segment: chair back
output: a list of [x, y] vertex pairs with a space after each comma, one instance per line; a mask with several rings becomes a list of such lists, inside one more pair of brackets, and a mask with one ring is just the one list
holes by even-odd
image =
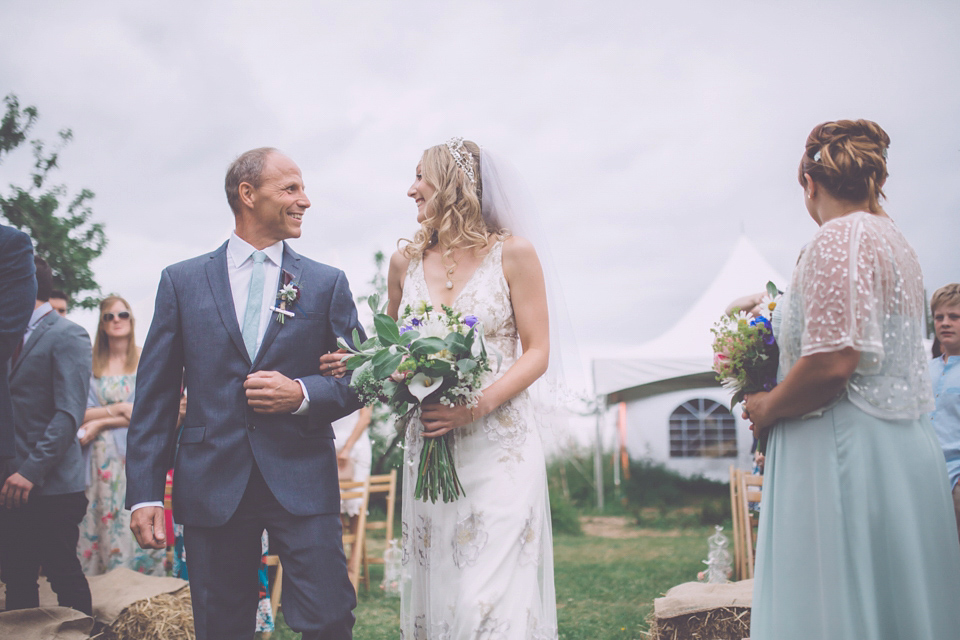
[[[390, 542], [393, 538], [393, 525], [395, 513], [397, 478], [397, 469], [392, 469], [389, 474], [376, 475], [370, 476], [370, 494], [386, 494], [386, 515], [384, 520], [367, 520], [365, 526], [367, 531], [384, 531], [385, 547], [389, 548]], [[363, 583], [369, 590], [369, 565], [374, 564], [385, 564], [382, 555], [370, 553], [364, 540], [364, 548], [362, 556], [363, 566]]]
[[744, 561], [743, 574], [744, 578], [754, 578], [755, 551], [757, 538], [757, 529], [760, 519], [752, 513], [750, 505], [754, 503], [761, 504], [763, 476], [758, 474], [741, 473], [740, 481], [741, 521], [743, 528], [741, 539], [744, 546]]
[[[358, 545], [363, 550], [365, 543], [367, 519], [367, 513], [369, 502], [371, 477], [358, 481], [340, 480], [340, 493], [341, 501], [356, 499], [361, 500], [356, 533], [351, 532], [348, 527], [344, 527], [343, 542], [345, 553], [347, 545]], [[359, 556], [356, 562], [348, 562], [348, 576], [356, 591], [358, 591], [362, 560]]]

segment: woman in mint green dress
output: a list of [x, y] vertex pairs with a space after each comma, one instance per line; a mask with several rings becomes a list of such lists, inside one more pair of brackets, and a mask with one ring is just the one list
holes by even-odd
[[130, 529], [130, 512], [124, 508], [126, 486], [125, 467], [126, 433], [132, 411], [139, 352], [134, 336], [134, 319], [126, 300], [112, 295], [104, 299], [100, 306], [100, 319], [93, 347], [93, 376], [90, 383], [88, 406], [78, 435], [88, 467], [87, 497], [90, 505], [81, 524], [78, 552], [85, 574], [97, 576], [119, 566], [150, 575], [165, 575], [164, 550], [142, 550], [136, 542]]
[[781, 383], [771, 391], [747, 396], [744, 413], [757, 431], [770, 428], [757, 550], [751, 640], [852, 640], [960, 638], [960, 557], [943, 455], [928, 417], [933, 400], [922, 341], [925, 298], [921, 271], [915, 252], [879, 204], [886, 171], [887, 134], [872, 121], [832, 121], [816, 126], [808, 138], [799, 173], [809, 214], [821, 227], [800, 257], [784, 300], [779, 331]]

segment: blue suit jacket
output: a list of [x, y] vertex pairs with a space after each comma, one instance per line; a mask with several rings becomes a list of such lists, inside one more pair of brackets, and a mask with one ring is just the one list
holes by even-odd
[[[136, 400], [128, 434], [126, 507], [142, 502], [162, 500], [167, 469], [175, 468], [174, 496], [175, 516], [179, 523], [196, 526], [224, 525], [237, 508], [255, 463], [276, 498], [291, 514], [306, 515], [339, 512], [339, 485], [331, 422], [360, 407], [348, 385], [350, 379], [319, 376], [319, 355], [336, 349], [337, 336], [349, 337], [354, 329], [363, 332], [344, 272], [297, 255], [285, 243], [282, 266], [301, 287], [301, 296], [283, 325], [272, 318], [253, 362], [248, 357], [237, 320], [228, 276], [226, 243], [214, 252], [166, 268], [161, 275], [153, 321], [144, 345], [137, 374]], [[308, 415], [256, 414], [247, 404], [243, 383], [251, 371], [274, 370], [303, 381], [311, 400]], [[183, 429], [176, 429], [181, 381], [185, 381], [188, 399]]]
[[37, 290], [32, 244], [27, 234], [0, 224], [0, 458], [13, 457], [15, 452], [13, 420], [8, 378], [10, 367], [10, 359], [17, 345], [21, 342], [35, 305]]

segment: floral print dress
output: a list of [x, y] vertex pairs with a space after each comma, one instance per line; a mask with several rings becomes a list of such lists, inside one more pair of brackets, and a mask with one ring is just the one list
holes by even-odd
[[[85, 575], [99, 575], [120, 566], [149, 575], [161, 576], [167, 574], [164, 565], [165, 550], [144, 550], [139, 547], [130, 529], [130, 513], [125, 507], [126, 479], [125, 474], [126, 428], [104, 430], [84, 448], [84, 456], [88, 463], [88, 483], [86, 494], [89, 503], [87, 512], [80, 526], [78, 553]], [[136, 375], [127, 375], [94, 377], [91, 381], [88, 408], [99, 407], [133, 400]]]

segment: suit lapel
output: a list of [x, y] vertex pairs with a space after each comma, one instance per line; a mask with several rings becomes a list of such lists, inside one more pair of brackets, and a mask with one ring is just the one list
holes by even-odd
[[228, 274], [226, 249], [228, 243], [224, 243], [211, 257], [205, 266], [208, 282], [222, 323], [232, 341], [244, 359], [249, 362], [249, 358], [238, 323]]
[[23, 347], [16, 362], [11, 369], [10, 376], [13, 377], [20, 367], [21, 364], [26, 358], [41, 338], [59, 318], [59, 315], [51, 312], [42, 317], [35, 329], [31, 333], [28, 340]]
[[[284, 272], [289, 273], [292, 277], [292, 281], [299, 283], [302, 269], [300, 262], [300, 256], [290, 249], [286, 242], [284, 242], [284, 251], [282, 261], [280, 277], [277, 283], [273, 283], [278, 291], [284, 277]], [[269, 324], [254, 362], [254, 367], [256, 367], [284, 325], [277, 321], [275, 313], [271, 313], [269, 317]], [[296, 313], [296, 305], [294, 305], [293, 312]]]

